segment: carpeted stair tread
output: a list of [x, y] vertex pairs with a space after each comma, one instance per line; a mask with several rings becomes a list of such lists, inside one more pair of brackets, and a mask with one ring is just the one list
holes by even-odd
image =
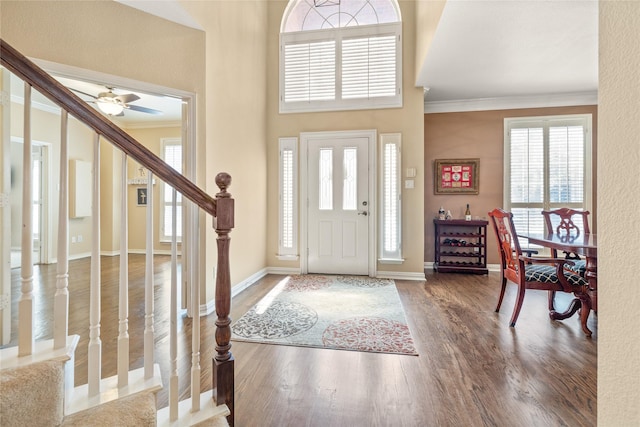
[[193, 426], [194, 427], [228, 427], [229, 425], [226, 419], [226, 417], [222, 416], [204, 421]]
[[123, 427], [151, 427], [156, 425], [156, 395], [152, 392], [144, 392], [106, 403], [90, 409], [70, 415], [64, 418], [63, 427], [83, 427], [87, 426], [98, 427], [110, 427], [114, 426]]
[[63, 419], [64, 383], [64, 363], [58, 360], [49, 360], [35, 363], [27, 366], [2, 370], [0, 376], [0, 426], [17, 426], [44, 427], [59, 426]]

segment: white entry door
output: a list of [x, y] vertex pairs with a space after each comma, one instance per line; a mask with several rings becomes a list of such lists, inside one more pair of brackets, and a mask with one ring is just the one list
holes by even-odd
[[308, 202], [307, 215], [308, 251], [307, 264], [309, 273], [351, 274], [364, 275], [369, 274], [369, 225], [371, 204], [369, 198], [369, 137], [334, 137], [325, 139], [310, 139], [307, 148], [307, 190]]

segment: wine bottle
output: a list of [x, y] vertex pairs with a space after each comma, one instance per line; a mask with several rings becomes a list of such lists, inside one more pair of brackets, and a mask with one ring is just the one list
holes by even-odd
[[467, 204], [466, 207], [465, 216], [465, 220], [470, 221], [471, 219], [471, 213], [469, 204]]

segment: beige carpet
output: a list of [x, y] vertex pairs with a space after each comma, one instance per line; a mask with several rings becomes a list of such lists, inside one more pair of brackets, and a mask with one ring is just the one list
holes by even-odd
[[97, 407], [68, 416], [66, 416], [62, 425], [64, 427], [110, 427], [114, 426], [123, 427], [151, 427], [156, 426], [156, 395], [152, 392], [144, 392], [103, 404]]
[[0, 426], [16, 426], [43, 427], [58, 426], [63, 420], [64, 372], [64, 363], [60, 361], [45, 361], [22, 367], [0, 371]]

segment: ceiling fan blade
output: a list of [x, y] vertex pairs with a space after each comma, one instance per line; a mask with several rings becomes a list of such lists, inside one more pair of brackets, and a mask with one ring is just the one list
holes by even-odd
[[132, 93], [128, 93], [130, 94], [125, 94], [116, 96], [115, 98], [121, 100], [122, 103], [127, 104], [131, 102], [133, 102], [140, 99], [140, 97]]
[[163, 114], [162, 111], [157, 110], [149, 108], [133, 105], [126, 105], [125, 109], [126, 108], [132, 110], [146, 113], [150, 114], [159, 115]]
[[87, 93], [73, 88], [68, 88], [71, 90], [78, 93], [89, 97], [95, 99], [97, 99], [97, 97], [93, 95]]

